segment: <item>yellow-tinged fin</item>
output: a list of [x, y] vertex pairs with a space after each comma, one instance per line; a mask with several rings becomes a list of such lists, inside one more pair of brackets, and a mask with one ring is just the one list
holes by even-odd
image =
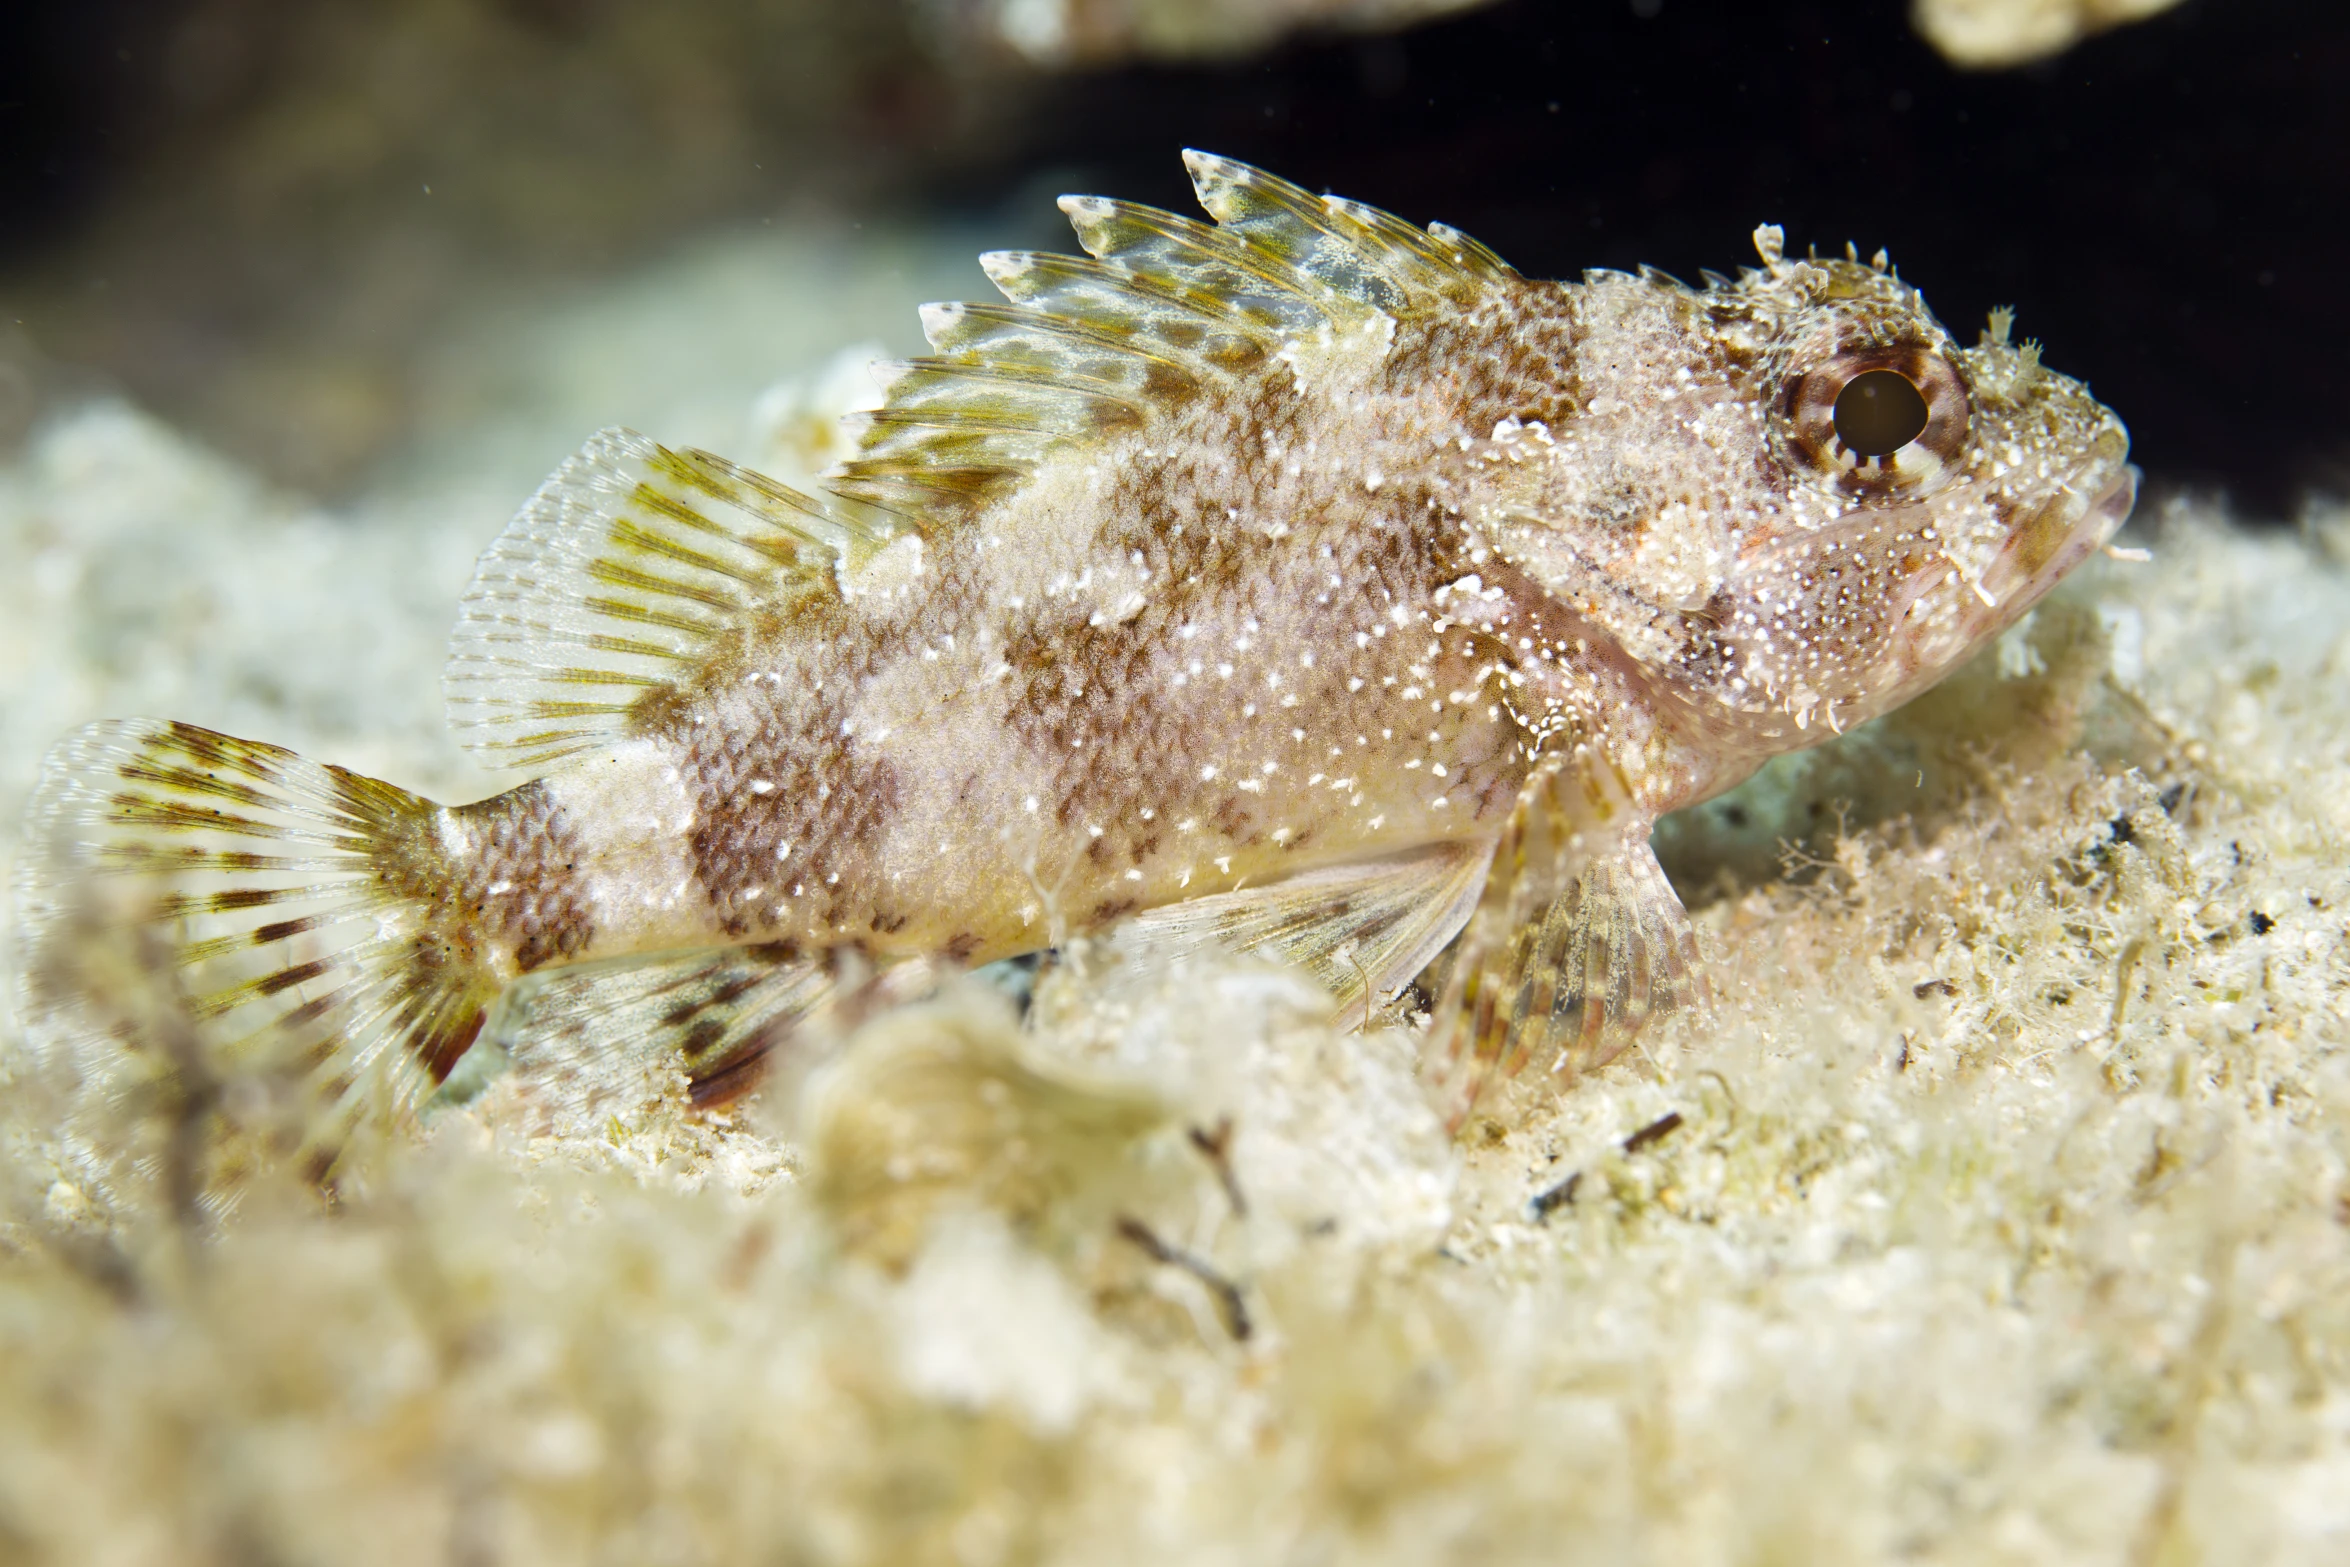
[[1066, 196], [1060, 203], [1090, 259], [1016, 252], [990, 254], [981, 262], [1009, 305], [928, 305], [922, 319], [935, 355], [898, 365], [885, 408], [864, 418], [861, 450], [828, 481], [842, 495], [925, 516], [967, 509], [1022, 481], [1055, 448], [1145, 426], [1164, 412], [1266, 367], [1287, 345], [1326, 329], [1463, 307], [1515, 274], [1490, 251], [1441, 224], [1424, 231], [1360, 203], [1316, 195], [1235, 161], [1188, 151], [1185, 161], [1213, 226], [1146, 207], [1094, 197]]
[[155, 1044], [93, 979], [86, 953], [113, 945], [153, 950], [193, 1040], [211, 1071], [269, 1080], [299, 1096], [302, 1145], [328, 1163], [359, 1120], [401, 1113], [471, 1045], [499, 983], [477, 963], [449, 900], [437, 805], [404, 790], [274, 747], [172, 722], [127, 719], [84, 727], [49, 753], [29, 810], [15, 890], [18, 1003], [34, 1047], [65, 1052], [88, 1077], [110, 1082]]
[[1398, 316], [1419, 312], [1438, 302], [1471, 303], [1496, 274], [1485, 263], [1499, 263], [1487, 250], [1454, 234], [1449, 244], [1377, 209], [1341, 198], [1318, 196], [1248, 165], [1197, 150], [1183, 154], [1200, 203], [1226, 231], [1320, 285], [1331, 296]]
[[593, 437], [542, 486], [479, 560], [453, 633], [443, 681], [450, 721], [468, 747], [499, 767], [538, 767], [622, 738], [638, 701], [704, 666], [722, 641], [808, 598], [834, 596], [841, 567], [855, 568], [914, 524], [871, 505], [840, 496], [810, 497], [707, 452], [667, 449], [632, 431], [610, 428]]
[[1514, 820], [1499, 849], [1482, 899], [1457, 951], [1438, 1013], [1438, 1068], [1451, 1077], [1457, 1115], [1465, 1113], [1494, 1074], [1512, 1075], [1529, 1068], [1560, 1081], [1607, 1064], [1657, 1019], [1702, 1003], [1705, 991], [1694, 932], [1644, 833], [1575, 835], [1542, 830], [1557, 824]]
[[1112, 948], [1160, 962], [1210, 948], [1253, 952], [1305, 968], [1335, 998], [1342, 1016], [1359, 1021], [1391, 1003], [1458, 933], [1475, 908], [1493, 849], [1489, 841], [1435, 845], [1376, 861], [1318, 869], [1261, 887], [1196, 898], [1143, 912], [1124, 921], [1108, 940]]

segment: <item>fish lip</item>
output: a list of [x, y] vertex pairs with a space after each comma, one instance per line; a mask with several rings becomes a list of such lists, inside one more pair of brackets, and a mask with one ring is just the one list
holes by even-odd
[[[1988, 603], [2012, 607], [2016, 614], [2037, 600], [2109, 542], [2133, 511], [2141, 475], [2137, 466], [2121, 462], [2066, 527], [2059, 541], [2034, 564], [2024, 554], [2033, 530], [2028, 526], [2017, 529], [1984, 577]], [[2061, 491], [2047, 503], [2050, 508], [2064, 505], [2069, 496]], [[2077, 505], [2078, 489], [2069, 493]]]
[[2091, 549], [2104, 547], [2126, 522], [2132, 513], [2142, 478], [2141, 470], [2134, 464], [2125, 464], [2089, 505], [2084, 519], [2095, 523], [2095, 533]]

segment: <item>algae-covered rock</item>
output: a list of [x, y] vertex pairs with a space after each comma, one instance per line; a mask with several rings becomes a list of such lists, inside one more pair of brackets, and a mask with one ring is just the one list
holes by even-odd
[[[1298, 976], [1222, 958], [1153, 971], [1109, 951], [1070, 952], [1016, 1001], [978, 984], [843, 1022], [837, 1054], [791, 1089], [704, 1116], [653, 1073], [639, 1102], [580, 1105], [508, 1076], [451, 1097], [326, 1198], [272, 1154], [272, 1084], [156, 1049], [131, 1091], [104, 1093], [0, 1040], [0, 1555], [19, 1561], [1601, 1562], [2335, 1561], [2350, 1538], [2350, 592], [2338, 512], [2258, 533], [2191, 497], [2152, 509], [2130, 532], [2151, 561], [2102, 560], [1928, 702], [1771, 772], [1682, 826], [1674, 855], [1716, 972], [1717, 1006], [1567, 1090], [1525, 1080], [1452, 1137], [1420, 1094], [1411, 1032], [1353, 1033]], [[544, 439], [525, 398], [417, 458], [452, 470], [334, 514], [292, 504], [152, 422], [111, 406], [66, 416], [0, 477], [0, 524], [17, 551], [0, 795], [19, 801], [48, 734], [101, 711], [170, 707], [442, 790], [468, 776], [435, 731], [437, 649], [468, 554], [497, 524], [489, 474]], [[98, 955], [133, 1042], [170, 1038], [170, 975], [120, 952]], [[822, 344], [784, 410], [822, 398]]]

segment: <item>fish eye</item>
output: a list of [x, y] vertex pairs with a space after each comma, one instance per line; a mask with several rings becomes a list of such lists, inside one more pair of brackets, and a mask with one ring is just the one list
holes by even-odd
[[1785, 383], [1781, 431], [1798, 460], [1836, 477], [1845, 488], [1871, 493], [1910, 491], [1937, 484], [1964, 455], [1971, 419], [1971, 396], [1956, 363], [1930, 342], [1828, 345], [1808, 364], [1799, 359]]
[[1931, 415], [1925, 398], [1911, 381], [1892, 369], [1872, 369], [1852, 378], [1838, 395], [1833, 408], [1832, 422], [1838, 439], [1859, 458], [1885, 457], [1910, 443], [1924, 431]]

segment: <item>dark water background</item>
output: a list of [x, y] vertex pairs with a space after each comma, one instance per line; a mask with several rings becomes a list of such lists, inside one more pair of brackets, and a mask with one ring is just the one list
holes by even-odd
[[[676, 58], [646, 87], [643, 40], [612, 0], [487, 0], [418, 6], [453, 22], [397, 25], [403, 57], [366, 38], [325, 46], [289, 0], [92, 0], [22, 9], [0, 54], [0, 295], [43, 376], [118, 384], [289, 480], [333, 492], [400, 428], [398, 359], [467, 289], [614, 272], [705, 227], [806, 205], [989, 217], [1067, 187], [1191, 207], [1175, 150], [1198, 145], [1485, 239], [1528, 273], [1651, 263], [1684, 276], [1746, 263], [1756, 222], [1784, 223], [1793, 246], [1885, 248], [1964, 338], [1996, 303], [2019, 307], [2018, 328], [2123, 413], [2158, 479], [2224, 487], [2251, 513], [2286, 516], [2307, 489], [2350, 490], [2350, 311], [2343, 303], [2350, 207], [2350, 7], [2337, 0], [2199, 0], [2013, 72], [1958, 72], [1911, 32], [1901, 0], [1519, 0], [1399, 34], [1295, 41], [1243, 62], [1043, 75], [957, 57], [890, 5], [773, 7], [764, 31], [745, 32], [718, 1], [673, 7]], [[346, 168], [328, 157], [272, 203], [233, 164], [280, 151], [268, 135], [366, 138], [370, 101], [390, 127]], [[302, 430], [314, 360], [378, 389], [353, 426], [273, 443], [273, 428]], [[401, 121], [425, 83], [465, 83], [446, 113]], [[218, 374], [274, 352], [293, 368], [279, 376]], [[437, 206], [409, 199], [437, 177]]]

